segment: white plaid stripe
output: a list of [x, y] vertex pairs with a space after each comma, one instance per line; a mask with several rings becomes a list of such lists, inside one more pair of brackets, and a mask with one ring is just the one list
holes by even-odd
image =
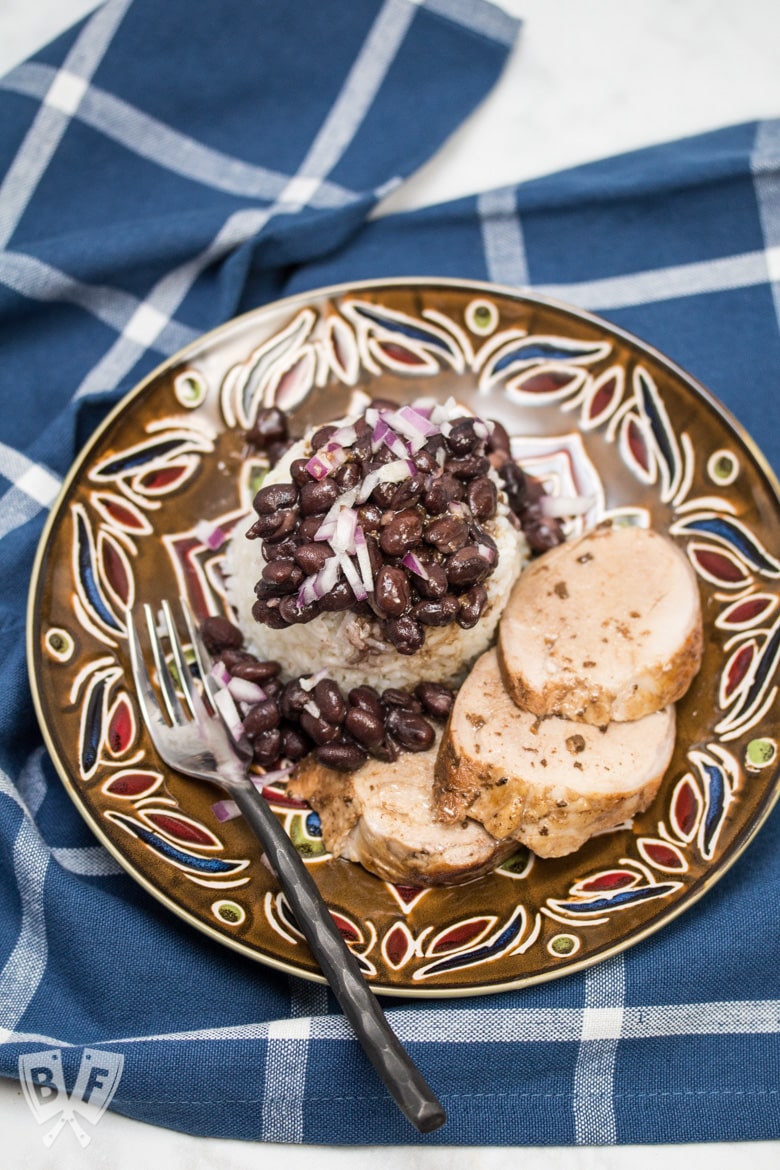
[[498, 283], [515, 286], [529, 285], [529, 277], [525, 246], [520, 219], [517, 212], [515, 191], [511, 186], [478, 194], [477, 205], [487, 269], [490, 279]]
[[261, 1140], [273, 1142], [303, 1142], [304, 1104], [307, 1061], [311, 1023], [308, 1017], [273, 1021], [268, 1026], [264, 1092], [263, 1096]]
[[[392, 1026], [402, 1043], [473, 1045], [548, 1043], [580, 1044], [583, 1036], [584, 1008], [555, 1008], [521, 1009], [506, 1007], [458, 1008], [430, 1009], [421, 1001], [411, 1008], [385, 1008]], [[624, 1006], [622, 1014], [622, 1042], [682, 1036], [780, 1035], [780, 999]], [[266, 1039], [275, 1021], [265, 1021], [225, 1027], [136, 1035], [94, 1037], [94, 1043], [113, 1044], [252, 1041]], [[354, 1040], [350, 1025], [341, 1014], [311, 1017], [308, 1022], [309, 1043]], [[588, 1040], [615, 1040], [615, 1017], [611, 1011], [589, 1014]], [[7, 1043], [48, 1042], [58, 1045], [67, 1043], [59, 1038], [15, 1031], [5, 1037]], [[277, 1021], [280, 1031], [289, 1022]]]
[[760, 219], [767, 252], [767, 263], [777, 319], [780, 326], [780, 120], [762, 122], [758, 127], [751, 164]]
[[511, 47], [515, 39], [517, 28], [512, 18], [504, 11], [492, 3], [484, 4], [477, 0], [412, 0], [425, 9], [452, 20], [475, 32]]
[[[75, 118], [141, 157], [187, 178], [234, 195], [269, 201], [278, 198], [289, 180], [288, 175], [250, 163], [207, 146], [96, 86], [90, 86], [72, 113]], [[32, 62], [19, 66], [0, 80], [0, 88], [39, 99], [50, 101], [52, 80], [56, 73], [52, 67]], [[310, 201], [312, 207], [329, 208], [344, 206], [356, 198], [354, 193], [334, 183], [321, 181]]]
[[625, 988], [625, 963], [621, 954], [587, 971], [585, 979], [585, 1006], [582, 1018], [582, 1037], [575, 1067], [573, 1104], [576, 1139], [578, 1144], [606, 1145], [616, 1143], [617, 1136], [613, 1097], [615, 1060], [623, 1023]]
[[43, 508], [49, 508], [56, 498], [60, 487], [60, 479], [43, 466], [35, 463], [19, 452], [0, 442], [0, 474], [13, 485], [0, 497], [0, 539], [35, 516]]
[[123, 18], [131, 0], [109, 0], [88, 21], [67, 56], [60, 72], [66, 80], [61, 83], [55, 76], [48, 91], [54, 100], [41, 105], [19, 150], [0, 187], [0, 247], [4, 247], [10, 240], [41, 178], [45, 172], [71, 120], [76, 93], [75, 82], [86, 84], [98, 67], [112, 38]]

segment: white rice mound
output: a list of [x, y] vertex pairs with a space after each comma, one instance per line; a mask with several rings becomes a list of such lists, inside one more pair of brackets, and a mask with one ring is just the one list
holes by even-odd
[[[326, 670], [345, 692], [359, 685], [368, 684], [381, 691], [387, 687], [412, 688], [420, 681], [435, 681], [452, 687], [461, 684], [473, 662], [492, 644], [500, 618], [515, 580], [530, 558], [526, 538], [511, 525], [504, 493], [500, 489], [497, 515], [483, 526], [498, 546], [498, 565], [483, 583], [489, 600], [477, 624], [467, 631], [454, 622], [444, 627], [427, 627], [424, 646], [413, 655], [400, 655], [393, 645], [383, 638], [381, 624], [376, 618], [346, 612], [321, 614], [311, 621], [276, 630], [257, 622], [251, 611], [256, 598], [255, 589], [265, 563], [261, 550], [262, 540], [247, 540], [245, 533], [256, 517], [253, 513], [235, 526], [226, 554], [227, 590], [248, 649], [263, 660], [278, 660], [285, 680]], [[293, 460], [311, 455], [307, 438], [296, 443], [265, 478], [263, 485], [290, 481], [289, 467]]]

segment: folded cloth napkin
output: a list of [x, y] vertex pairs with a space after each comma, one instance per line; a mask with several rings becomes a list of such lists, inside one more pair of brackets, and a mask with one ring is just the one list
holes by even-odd
[[367, 222], [375, 200], [431, 153], [491, 87], [515, 34], [514, 23], [475, 0], [359, 0], [287, 6], [270, 2], [111, 0], [96, 14], [0, 82], [0, 226], [1, 436], [0, 561], [0, 1074], [15, 1078], [20, 1054], [58, 1050], [70, 1085], [85, 1047], [123, 1055], [124, 1069], [111, 1108], [137, 1119], [198, 1134], [309, 1143], [591, 1144], [780, 1138], [780, 989], [776, 895], [780, 874], [780, 818], [775, 811], [747, 852], [695, 908], [643, 943], [581, 974], [498, 996], [450, 1001], [387, 1001], [388, 1015], [449, 1110], [448, 1126], [425, 1139], [412, 1132], [383, 1092], [326, 989], [255, 965], [180, 922], [121, 872], [80, 820], [42, 747], [26, 683], [24, 591], [46, 510], [79, 447], [116, 399], [162, 359], [212, 325], [277, 296], [343, 280], [400, 274], [474, 277], [527, 286], [594, 310], [656, 344], [723, 398], [780, 467], [776, 404], [780, 363], [780, 123], [739, 126], [428, 210]]

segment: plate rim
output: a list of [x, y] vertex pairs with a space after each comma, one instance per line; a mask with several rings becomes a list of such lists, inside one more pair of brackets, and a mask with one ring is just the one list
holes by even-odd
[[[149, 386], [169, 370], [186, 362], [191, 355], [213, 345], [218, 339], [247, 324], [250, 319], [326, 298], [333, 299], [351, 292], [423, 286], [500, 296], [558, 310], [606, 331], [647, 354], [687, 384], [739, 438], [773, 494], [775, 506], [780, 516], [780, 480], [755, 440], [724, 403], [691, 374], [651, 344], [598, 315], [561, 300], [497, 282], [435, 276], [400, 276], [340, 282], [294, 293], [248, 310], [206, 331], [157, 365], [121, 397], [84, 443], [72, 461], [47, 516], [36, 547], [27, 595], [26, 618], [26, 666], [36, 720], [51, 761], [81, 818], [128, 875], [159, 902], [193, 928], [259, 964], [308, 981], [327, 985], [327, 979], [317, 970], [304, 970], [290, 962], [261, 953], [183, 909], [172, 897], [144, 876], [110, 839], [93, 813], [80, 799], [72, 778], [62, 763], [46, 721], [36, 667], [36, 607], [48, 545], [62, 506], [88, 457], [112, 425]], [[585, 970], [644, 941], [695, 906], [720, 880], [750, 846], [780, 800], [780, 768], [763, 807], [737, 844], [731, 846], [681, 902], [625, 940], [567, 965], [530, 976], [477, 986], [433, 987], [410, 987], [368, 981], [375, 995], [414, 999], [450, 999], [497, 994], [556, 980]]]

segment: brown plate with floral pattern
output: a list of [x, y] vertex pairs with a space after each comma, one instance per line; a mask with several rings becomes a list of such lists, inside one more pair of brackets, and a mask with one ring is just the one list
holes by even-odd
[[574, 309], [485, 284], [417, 279], [334, 287], [267, 306], [224, 325], [164, 364], [129, 395], [99, 429], [74, 466], [42, 537], [32, 585], [28, 626], [30, 672], [41, 725], [66, 788], [93, 831], [135, 879], [188, 922], [254, 959], [307, 978], [321, 978], [253, 837], [240, 818], [220, 823], [212, 808], [220, 793], [169, 771], [157, 757], [141, 725], [130, 678], [123, 616], [127, 607], [185, 593], [198, 614], [224, 611], [223, 549], [211, 550], [195, 532], [205, 518], [227, 532], [248, 513], [263, 463], [248, 452], [243, 436], [259, 406], [278, 403], [300, 427], [343, 415], [356, 386], [400, 400], [449, 395], [502, 422], [514, 438], [515, 456], [556, 493], [591, 495], [596, 503], [570, 527], [573, 533], [607, 516], [664, 530], [683, 548], [699, 578], [706, 629], [704, 665], [679, 709], [677, 750], [654, 804], [633, 824], [594, 838], [572, 857], [541, 861], [522, 849], [491, 875], [456, 888], [423, 890], [389, 884], [324, 851], [316, 815], [274, 783], [260, 786], [307, 862], [371, 985], [387, 994], [439, 996], [492, 992], [566, 974], [633, 944], [689, 907], [716, 882], [757, 831], [778, 795], [780, 584], [778, 487], [761, 456], [720, 404], [661, 355], [619, 330]]

